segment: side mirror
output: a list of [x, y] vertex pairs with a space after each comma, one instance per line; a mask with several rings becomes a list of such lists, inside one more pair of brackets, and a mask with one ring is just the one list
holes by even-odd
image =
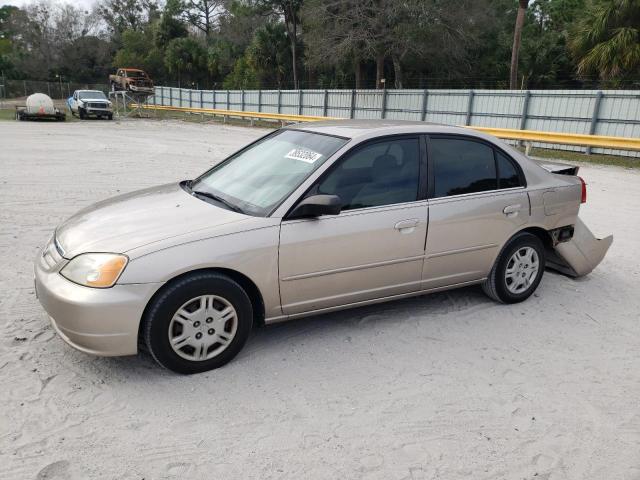
[[341, 212], [342, 202], [338, 196], [334, 195], [312, 195], [302, 200], [293, 210], [288, 217], [290, 219], [316, 217], [323, 215], [337, 215]]

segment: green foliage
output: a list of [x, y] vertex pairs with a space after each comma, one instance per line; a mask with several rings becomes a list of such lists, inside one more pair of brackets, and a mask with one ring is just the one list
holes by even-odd
[[111, 50], [108, 42], [95, 36], [84, 36], [75, 39], [69, 42], [61, 53], [61, 60], [60, 71], [69, 79], [72, 75], [76, 82], [91, 83], [97, 78], [104, 79], [110, 74], [109, 63], [111, 56]]
[[[7, 78], [46, 80], [62, 75], [65, 79], [91, 83], [106, 82], [106, 75], [116, 67], [128, 66], [145, 69], [157, 83], [195, 83], [205, 88], [224, 85], [236, 88], [292, 88], [296, 83], [305, 87], [337, 88], [372, 87], [385, 77], [387, 87], [432, 88], [508, 88], [515, 18], [520, 0], [101, 0], [91, 12], [68, 3], [35, 0], [24, 8], [0, 6], [0, 69]], [[619, 86], [639, 81], [640, 73], [640, 0], [530, 0], [523, 28], [518, 68], [518, 84], [528, 88], [569, 88]]]
[[186, 25], [179, 17], [182, 11], [182, 3], [178, 0], [168, 0], [160, 19], [155, 28], [154, 37], [154, 44], [157, 48], [162, 49], [173, 39], [188, 36], [188, 31]]
[[207, 69], [208, 65], [207, 58], [207, 52], [201, 43], [193, 38], [187, 37], [172, 39], [167, 46], [164, 59], [165, 66], [170, 73], [176, 76], [179, 82], [196, 82], [207, 77]]
[[224, 89], [256, 89], [260, 87], [255, 70], [251, 66], [247, 56], [244, 56], [237, 60], [231, 73], [224, 79], [223, 86]]
[[155, 17], [158, 8], [156, 0], [105, 0], [103, 4], [98, 7], [98, 12], [106, 24], [110, 32], [113, 36], [114, 40], [118, 41], [125, 30], [137, 30], [144, 27], [150, 21]]
[[255, 78], [259, 81], [260, 85], [266, 88], [284, 88], [291, 79], [290, 73], [291, 69], [291, 55], [290, 46], [285, 27], [280, 23], [269, 23], [257, 31], [254, 35], [253, 41], [246, 52], [247, 67], [253, 69]]
[[640, 74], [640, 0], [591, 0], [572, 33], [571, 48], [578, 62], [577, 66], [579, 74], [599, 74], [601, 78], [615, 83], [623, 78]]

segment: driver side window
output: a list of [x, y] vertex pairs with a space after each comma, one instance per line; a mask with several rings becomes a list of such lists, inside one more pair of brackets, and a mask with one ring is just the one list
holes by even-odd
[[418, 197], [420, 150], [418, 138], [398, 138], [373, 143], [358, 149], [339, 161], [339, 165], [328, 174], [319, 184], [317, 193], [335, 195], [339, 196], [343, 205], [341, 210], [372, 207], [416, 201]]

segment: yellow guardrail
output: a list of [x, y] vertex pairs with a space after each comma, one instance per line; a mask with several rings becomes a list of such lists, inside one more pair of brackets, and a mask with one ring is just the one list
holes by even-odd
[[188, 107], [180, 107], [156, 105], [136, 104], [130, 104], [134, 108], [139, 108], [158, 111], [172, 111], [190, 113], [198, 113], [214, 115], [237, 117], [255, 119], [278, 120], [286, 122], [302, 122], [327, 120], [336, 119], [331, 117], [296, 115], [261, 112], [255, 112], [219, 109], [215, 109]]
[[493, 135], [499, 138], [532, 142], [595, 147], [616, 149], [623, 150], [636, 150], [640, 151], [640, 138], [635, 138], [566, 133], [550, 132], [482, 127], [470, 126], [469, 128]]
[[[565, 145], [569, 145], [640, 151], [640, 138], [634, 138], [579, 134], [496, 128], [472, 126], [465, 127], [493, 135], [502, 139]], [[335, 117], [330, 117], [284, 114], [273, 113], [201, 108], [165, 106], [158, 105], [132, 104], [132, 107], [160, 111], [171, 111], [236, 117], [254, 119], [277, 120], [284, 122], [303, 122], [340, 119]]]

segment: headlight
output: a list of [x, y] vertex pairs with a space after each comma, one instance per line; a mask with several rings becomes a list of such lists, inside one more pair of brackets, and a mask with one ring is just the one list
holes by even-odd
[[84, 286], [98, 288], [108, 288], [114, 285], [127, 265], [128, 259], [125, 255], [106, 253], [89, 253], [76, 256], [60, 271], [60, 274], [71, 281]]

